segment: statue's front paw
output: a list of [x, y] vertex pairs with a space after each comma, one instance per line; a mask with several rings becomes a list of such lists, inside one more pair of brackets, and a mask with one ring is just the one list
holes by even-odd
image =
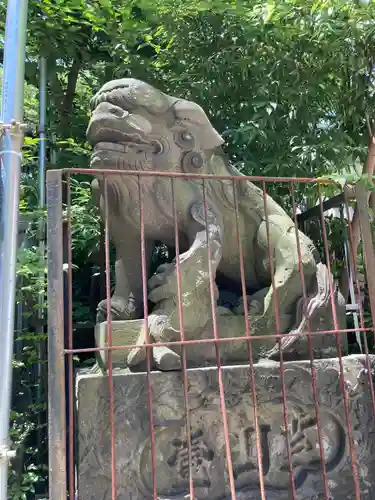
[[110, 306], [110, 315], [112, 320], [130, 320], [137, 319], [137, 314], [135, 301], [134, 297], [130, 294], [127, 301], [121, 297], [113, 295], [109, 301], [107, 299], [103, 300], [98, 304], [96, 321], [99, 323], [107, 321], [107, 315], [108, 301]]

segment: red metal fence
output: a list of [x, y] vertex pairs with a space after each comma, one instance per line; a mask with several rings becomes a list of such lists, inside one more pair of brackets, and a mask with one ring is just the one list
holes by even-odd
[[[76, 458], [75, 373], [73, 356], [83, 354], [108, 351], [108, 386], [110, 413], [111, 468], [112, 472], [111, 499], [119, 498], [117, 489], [114, 408], [112, 353], [116, 350], [131, 350], [135, 345], [113, 346], [110, 307], [107, 308], [108, 346], [74, 348], [73, 329], [73, 275], [74, 255], [72, 251], [71, 202], [70, 187], [71, 177], [83, 174], [102, 179], [104, 190], [104, 212], [108, 213], [108, 177], [113, 176], [134, 176], [140, 187], [147, 178], [160, 176], [169, 179], [173, 207], [176, 259], [180, 340], [172, 342], [152, 343], [148, 337], [144, 346], [147, 357], [147, 375], [149, 410], [149, 437], [151, 445], [151, 466], [153, 473], [153, 500], [159, 499], [155, 459], [157, 453], [153, 417], [153, 392], [151, 372], [151, 348], [156, 346], [181, 347], [187, 437], [189, 498], [194, 499], [195, 486], [192, 471], [192, 441], [190, 437], [190, 424], [187, 364], [185, 349], [193, 344], [200, 345], [211, 343], [215, 344], [219, 389], [230, 497], [236, 499], [235, 475], [233, 468], [222, 373], [223, 367], [219, 348], [222, 343], [247, 341], [248, 360], [257, 446], [257, 464], [261, 499], [267, 498], [267, 485], [265, 479], [265, 465], [262, 449], [262, 437], [252, 350], [255, 341], [262, 341], [263, 335], [252, 335], [252, 325], [246, 320], [244, 337], [222, 337], [216, 319], [216, 304], [214, 295], [215, 277], [210, 265], [210, 246], [207, 246], [211, 297], [211, 312], [213, 324], [213, 335], [211, 339], [192, 340], [185, 338], [181, 290], [179, 230], [175, 196], [175, 181], [190, 178], [201, 181], [202, 196], [207, 210], [206, 189], [211, 180], [231, 182], [233, 186], [234, 208], [242, 293], [244, 298], [244, 317], [248, 317], [246, 282], [239, 211], [235, 188], [238, 183], [252, 181], [263, 190], [267, 236], [271, 236], [267, 213], [266, 193], [276, 184], [284, 186], [284, 193], [289, 190], [289, 206], [294, 224], [300, 264], [299, 270], [304, 296], [307, 301], [299, 237], [296, 193], [303, 185], [315, 189], [319, 207], [321, 257], [331, 273], [333, 263], [332, 248], [327, 231], [321, 183], [316, 179], [237, 177], [191, 174], [85, 170], [72, 170], [67, 171], [49, 171], [47, 175], [48, 231], [48, 296], [49, 318], [49, 415], [50, 499], [75, 498], [77, 486]], [[305, 333], [308, 339], [312, 386], [321, 465], [320, 470], [323, 480], [325, 500], [331, 498], [325, 461], [313, 345], [313, 336], [331, 334], [336, 340], [340, 371], [340, 385], [345, 408], [345, 419], [355, 498], [361, 498], [358, 468], [348, 404], [348, 390], [343, 369], [341, 339], [349, 334], [362, 336], [372, 411], [375, 419], [375, 403], [369, 341], [375, 313], [375, 263], [371, 221], [367, 205], [367, 195], [364, 187], [358, 186], [355, 200], [349, 200], [344, 193], [341, 200], [344, 214], [348, 216], [350, 204], [355, 201], [359, 212], [367, 286], [368, 309], [372, 314], [372, 320], [368, 320], [364, 309], [363, 288], [358, 277], [358, 260], [353, 251], [354, 245], [351, 224], [345, 224], [342, 240], [348, 242], [349, 255], [346, 264], [355, 290], [356, 302], [352, 307], [359, 315], [360, 327], [340, 329], [335, 302], [336, 285], [332, 279], [328, 285], [334, 329], [311, 332], [308, 320]], [[146, 325], [148, 320], [148, 282], [145, 245], [145, 218], [144, 201], [139, 187], [140, 227], [139, 251], [142, 257], [143, 315]], [[111, 294], [110, 269], [111, 265], [108, 218], [104, 222], [104, 268], [106, 297], [109, 302]], [[289, 429], [288, 392], [284, 380], [284, 356], [280, 348], [279, 367], [284, 427]], [[289, 498], [298, 499], [294, 477], [292, 458], [295, 441], [285, 432], [290, 480]], [[269, 245], [268, 254], [274, 292], [275, 316], [274, 340], [280, 345], [281, 334], [276, 289], [273, 274], [273, 256]], [[63, 195], [66, 191], [66, 212], [68, 260], [67, 279], [64, 283], [63, 258], [64, 234]]]

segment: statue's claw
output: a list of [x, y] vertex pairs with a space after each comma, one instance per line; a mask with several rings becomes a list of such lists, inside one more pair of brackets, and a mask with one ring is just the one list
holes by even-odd
[[[166, 371], [181, 370], [181, 360], [179, 355], [166, 346], [156, 346], [151, 349], [152, 364], [158, 369], [162, 371]], [[137, 341], [137, 344], [129, 353], [127, 361], [129, 367], [134, 367], [147, 360], [147, 339], [145, 330], [143, 329]], [[148, 327], [159, 329], [159, 335], [162, 330], [164, 325], [160, 318], [151, 314], [149, 317]], [[154, 335], [150, 334], [150, 342], [155, 341]]]
[[181, 360], [179, 355], [167, 347], [162, 346], [160, 347], [153, 347], [153, 359], [157, 368], [162, 371], [166, 371], [181, 370]]
[[148, 297], [150, 301], [156, 304], [163, 300], [170, 298], [172, 296], [176, 295], [177, 289], [177, 281], [176, 266], [173, 264], [164, 264], [159, 266], [156, 272], [150, 279], [148, 283], [149, 289], [150, 289]]
[[[152, 348], [152, 361], [156, 369], [163, 371], [172, 371], [181, 369], [181, 360], [179, 355], [167, 347], [163, 346], [157, 346]], [[146, 349], [144, 346], [140, 345], [130, 351], [127, 362], [129, 367], [134, 367], [138, 365], [143, 362], [145, 362], [147, 358]]]
[[136, 310], [136, 306], [134, 298], [130, 293], [128, 300], [118, 296], [112, 296], [110, 300], [104, 299], [98, 304], [96, 322], [99, 323], [107, 321], [107, 314], [108, 302], [110, 305], [110, 314], [112, 320], [130, 320], [137, 319]]

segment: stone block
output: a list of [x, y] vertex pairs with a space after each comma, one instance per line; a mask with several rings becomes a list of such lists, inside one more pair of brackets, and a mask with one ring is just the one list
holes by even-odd
[[[290, 448], [292, 472], [298, 500], [324, 500], [324, 485], [310, 364], [306, 361], [284, 362], [284, 379], [287, 403], [287, 430], [285, 425], [279, 363], [268, 361], [254, 365], [259, 425], [259, 439], [267, 500], [287, 500], [292, 498], [287, 443]], [[342, 359], [353, 447], [352, 456], [343, 394], [340, 381], [340, 366], [338, 358], [315, 360], [316, 384], [319, 407], [320, 435], [324, 455], [330, 498], [334, 500], [351, 500], [356, 497], [353, 470], [357, 471], [358, 482], [362, 500], [375, 498], [375, 422], [365, 356], [349, 356]], [[147, 374], [115, 369], [113, 376], [117, 500], [148, 500], [153, 498], [153, 484]], [[188, 369], [189, 439], [191, 443], [195, 500], [231, 500], [217, 368]], [[187, 457], [187, 434], [183, 376], [181, 372], [152, 372], [149, 378], [152, 388], [152, 416], [154, 431], [156, 478], [156, 490], [160, 500], [189, 498], [189, 469]], [[80, 372], [77, 377], [78, 475], [78, 500], [111, 500], [111, 451], [108, 377], [99, 374]], [[222, 375], [234, 481], [237, 500], [256, 500], [261, 499], [257, 455], [256, 428], [249, 366], [223, 366]], [[375, 356], [370, 356], [371, 374], [375, 363]]]

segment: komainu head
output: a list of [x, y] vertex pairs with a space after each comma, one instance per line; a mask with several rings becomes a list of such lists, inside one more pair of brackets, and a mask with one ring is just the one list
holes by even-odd
[[91, 161], [91, 168], [101, 168], [131, 170], [180, 171], [190, 173], [207, 173], [209, 162], [212, 155], [223, 143], [223, 139], [213, 127], [202, 108], [193, 102], [166, 95], [148, 84], [134, 79], [122, 79], [107, 82], [91, 101], [92, 115], [87, 131], [87, 137], [94, 150]]

